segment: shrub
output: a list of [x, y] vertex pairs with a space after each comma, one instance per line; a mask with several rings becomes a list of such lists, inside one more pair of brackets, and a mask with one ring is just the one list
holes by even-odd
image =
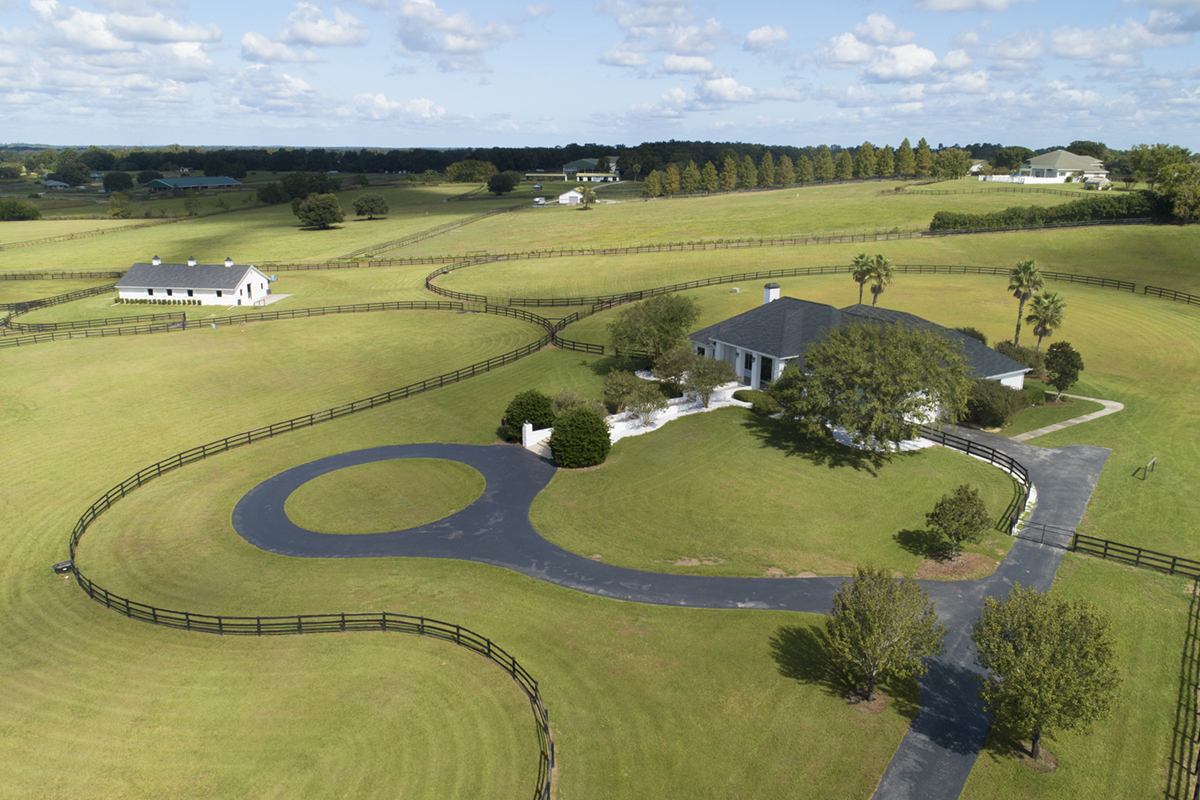
[[746, 389], [737, 391], [732, 395], [735, 400], [751, 403], [751, 413], [762, 416], [772, 416], [780, 412], [781, 408], [777, 401], [768, 393], [758, 390]]
[[930, 231], [1025, 227], [1036, 227], [1051, 224], [1098, 220], [1107, 220], [1141, 218], [1167, 218], [1171, 216], [1170, 202], [1152, 192], [1141, 191], [1122, 194], [1106, 194], [1084, 198], [1055, 206], [1013, 206], [998, 212], [982, 213], [965, 213], [940, 211], [935, 214], [930, 226]]
[[0, 200], [0, 221], [36, 220], [42, 217], [41, 211], [35, 205], [15, 200]]
[[1005, 424], [1013, 414], [1028, 406], [1028, 397], [1023, 391], [1011, 388], [993, 380], [977, 379], [973, 381], [967, 404], [968, 420], [987, 427], [999, 427]]
[[611, 448], [609, 428], [602, 415], [584, 405], [567, 410], [556, 420], [548, 444], [555, 462], [561, 467], [574, 469], [602, 464]]
[[1044, 370], [1044, 355], [1035, 349], [1016, 345], [1006, 340], [994, 343], [993, 347], [996, 351], [1028, 367], [1036, 374], [1042, 374]]
[[643, 381], [631, 372], [618, 370], [612, 370], [603, 379], [604, 391], [604, 400], [610, 411], [617, 413], [625, 410], [630, 398]]
[[554, 415], [551, 398], [537, 390], [528, 390], [515, 396], [506, 409], [504, 416], [504, 423], [510, 436], [514, 438], [518, 437], [525, 422], [530, 422], [535, 430], [547, 428], [554, 424]]
[[969, 326], [955, 328], [955, 330], [962, 333], [967, 336], [980, 341], [985, 346], [987, 346], [988, 342], [987, 336], [979, 330]]
[[599, 401], [581, 396], [571, 389], [567, 388], [560, 391], [552, 400], [552, 408], [556, 419], [566, 412], [575, 408], [585, 407], [594, 411], [602, 417], [606, 415], [605, 405]]
[[1024, 390], [1030, 405], [1044, 405], [1046, 401], [1046, 392], [1044, 386], [1025, 386]]

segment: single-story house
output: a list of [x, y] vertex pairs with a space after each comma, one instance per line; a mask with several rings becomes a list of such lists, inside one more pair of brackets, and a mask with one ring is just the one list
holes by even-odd
[[[616, 180], [618, 156], [614, 155], [608, 155], [608, 172], [598, 171], [599, 158], [589, 158], [579, 159], [563, 166], [562, 171], [566, 180], [576, 179], [577, 181], [598, 179]], [[587, 174], [588, 178], [580, 177]], [[607, 176], [612, 172], [612, 177]]]
[[578, 190], [573, 189], [558, 196], [558, 200], [559, 204], [572, 206], [581, 204], [583, 197], [582, 193]]
[[150, 181], [141, 187], [152, 192], [195, 189], [199, 190], [233, 188], [243, 185], [240, 182], [228, 177], [182, 177], [180, 178], [161, 178]]
[[786, 366], [796, 363], [803, 367], [803, 355], [810, 345], [823, 339], [828, 330], [847, 324], [875, 324], [898, 323], [909, 327], [932, 329], [961, 343], [964, 357], [973, 377], [995, 380], [1013, 388], [1023, 388], [1025, 374], [1030, 369], [990, 348], [973, 338], [907, 313], [857, 304], [839, 310], [833, 306], [789, 297], [781, 297], [779, 284], [769, 283], [765, 285], [763, 305], [691, 334], [689, 338], [694, 353], [729, 362], [735, 369], [741, 382], [752, 387], [763, 387], [778, 378]]
[[1108, 172], [1101, 161], [1091, 156], [1080, 156], [1061, 149], [1030, 158], [1019, 170], [1017, 174], [1030, 177], [1054, 179], [1059, 182], [1065, 182], [1069, 178], [1078, 176], [1082, 181], [1092, 178], [1107, 178]]
[[270, 295], [270, 278], [252, 265], [236, 265], [228, 257], [223, 264], [198, 264], [194, 258], [189, 258], [187, 264], [164, 264], [156, 255], [150, 263], [135, 263], [117, 283], [118, 297], [122, 299], [161, 301], [176, 300], [199, 301], [199, 305], [216, 305], [233, 306], [252, 305]]
[[44, 188], [52, 190], [62, 190], [71, 188], [70, 184], [56, 180], [46, 180], [42, 182]]

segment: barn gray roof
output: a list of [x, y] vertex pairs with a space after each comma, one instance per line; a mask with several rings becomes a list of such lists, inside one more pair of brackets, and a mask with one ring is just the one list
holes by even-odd
[[223, 264], [199, 264], [192, 266], [185, 264], [169, 264], [135, 263], [117, 283], [117, 288], [154, 288], [236, 290], [244, 281], [245, 277], [254, 267], [247, 265], [234, 265], [226, 268]]
[[897, 323], [908, 327], [936, 331], [962, 344], [964, 358], [974, 377], [991, 377], [1029, 371], [1025, 366], [987, 347], [977, 340], [955, 331], [908, 313], [857, 304], [840, 310], [829, 305], [788, 297], [783, 297], [691, 334], [688, 339], [701, 346], [709, 346], [713, 340], [761, 353], [777, 359], [794, 359], [803, 367], [802, 355], [810, 345], [823, 339], [827, 331], [845, 324], [878, 324]]

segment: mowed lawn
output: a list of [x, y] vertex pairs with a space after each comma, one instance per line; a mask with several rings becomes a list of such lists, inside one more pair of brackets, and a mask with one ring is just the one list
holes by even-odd
[[918, 226], [925, 229], [937, 211], [959, 209], [963, 204], [979, 212], [998, 210], [1015, 205], [1056, 205], [1073, 199], [1043, 194], [1020, 195], [999, 193], [946, 196], [879, 194], [902, 184], [895, 182], [875, 182], [674, 199], [632, 200], [623, 203], [599, 205], [586, 210], [574, 206], [540, 209], [528, 219], [501, 217], [483, 221], [443, 239], [417, 243], [397, 252], [428, 253], [431, 245], [441, 252], [464, 252], [474, 250], [534, 249], [791, 234]]
[[[297, 795], [327, 795], [343, 784], [356, 796], [509, 796], [527, 794], [536, 768], [536, 739], [524, 698], [499, 667], [444, 643], [375, 634], [238, 640], [159, 630], [105, 610], [47, 568], [63, 556], [73, 518], [111, 482], [167, 451], [243, 428], [249, 405], [261, 423], [283, 415], [272, 403], [218, 403], [193, 392], [205, 375], [141, 385], [68, 363], [73, 390], [56, 392], [39, 381], [4, 380], [31, 393], [22, 419], [9, 417], [5, 424], [27, 432], [5, 467], [3, 515], [10, 542], [0, 597], [14, 619], [0, 665], [21, 687], [0, 699], [6, 727], [5, 750], [22, 756], [0, 765], [0, 796], [70, 795], [86, 797]], [[232, 504], [258, 481], [291, 465], [356, 447], [424, 440], [495, 442], [497, 421], [509, 396], [527, 386], [595, 392], [599, 378], [566, 353], [550, 351], [446, 389], [224, 454], [168, 475], [105, 513], [81, 545], [80, 567], [116, 592], [164, 606], [238, 615], [381, 610], [441, 617], [476, 629], [516, 655], [542, 684], [559, 748], [558, 792], [576, 797], [780, 795], [827, 796], [832, 787], [851, 797], [868, 797], [915, 709], [914, 685], [891, 686], [892, 707], [880, 717], [861, 714], [820, 677], [819, 659], [776, 661], [771, 644], [782, 628], [812, 630], [818, 619], [789, 613], [722, 612], [634, 606], [558, 589], [494, 567], [418, 560], [294, 559], [265, 553], [246, 544], [228, 526]], [[344, 387], [350, 366], [334, 362], [327, 374], [307, 374], [308, 393]], [[87, 413], [97, 395], [125, 413], [110, 419]], [[102, 355], [134, 342], [75, 341]], [[294, 379], [275, 400], [298, 405]], [[805, 760], [762, 756], [780, 751], [813, 753]], [[165, 361], [160, 372], [181, 375], [188, 370]]]
[[[979, 489], [994, 522], [999, 522], [1017, 494], [1010, 476], [977, 460], [940, 447], [896, 455], [878, 465], [834, 445], [800, 439], [779, 422], [758, 417], [744, 409], [730, 408], [681, 418], [652, 433], [620, 440], [603, 465], [587, 470], [561, 470], [532, 506], [531, 521], [544, 536], [566, 549], [621, 566], [657, 572], [743, 576], [848, 575], [861, 563], [913, 574], [925, 556], [925, 513], [962, 483]], [[967, 547], [994, 565], [1006, 554], [1013, 540], [993, 530], [981, 543]]]
[[[1111, 717], [1086, 731], [1059, 732], [1043, 738], [1042, 745], [1058, 758], [1058, 770], [1051, 774], [1036, 773], [1017, 763], [1011, 754], [1014, 735], [993, 729], [962, 794], [963, 800], [1032, 800], [1095, 797], [1150, 800], [1177, 796], [1166, 791], [1168, 774], [1179, 774], [1180, 764], [1172, 759], [1191, 750], [1188, 743], [1176, 740], [1190, 723], [1177, 719], [1182, 660], [1194, 583], [1182, 578], [1174, 578], [1082, 556], [1067, 555], [1052, 591], [1070, 599], [1094, 602], [1111, 620], [1116, 642], [1116, 662], [1122, 682]], [[1029, 732], [1024, 732], [1019, 740], [1028, 742]]]
[[[503, 672], [484, 660], [436, 641], [368, 635], [234, 639], [162, 630], [108, 612], [48, 568], [66, 555], [66, 538], [79, 513], [107, 487], [152, 461], [194, 444], [364, 395], [478, 359], [476, 350], [439, 347], [440, 326], [489, 316], [400, 312], [198, 332], [209, 345], [181, 345], [190, 334], [65, 342], [4, 351], [0, 358], [0, 426], [8, 458], [0, 467], [1, 605], [9, 622], [4, 632], [0, 797], [279, 796], [508, 796], [529, 794], [537, 756], [527, 703]], [[892, 707], [877, 718], [849, 709], [822, 676], [818, 651], [781, 664], [773, 641], [811, 637], [817, 617], [772, 612], [687, 610], [616, 603], [551, 587], [493, 567], [438, 561], [289, 559], [257, 551], [228, 526], [233, 503], [261, 479], [313, 458], [382, 443], [436, 440], [490, 443], [507, 400], [527, 387], [599, 396], [604, 360], [550, 350], [484, 376], [377, 410], [221, 455], [172, 474], [115, 506], [85, 538], [79, 562], [92, 578], [136, 599], [206, 612], [290, 614], [340, 609], [424, 613], [472, 626], [514, 653], [542, 683], [558, 745], [557, 790], [562, 797], [869, 797], [914, 710], [914, 686], [891, 687]], [[1068, 318], [1061, 335], [1081, 349], [1088, 367], [1075, 392], [1122, 401], [1126, 411], [1037, 441], [1056, 446], [1081, 442], [1114, 448], [1082, 527], [1085, 532], [1198, 557], [1190, 538], [1200, 514], [1194, 491], [1200, 332], [1195, 310], [1158, 300], [1054, 284], [1068, 297]], [[1065, 767], [1028, 793], [1003, 758], [992, 771], [983, 755], [969, 796], [1089, 796], [1100, 786], [1111, 797], [1160, 796], [1170, 750], [1182, 625], [1174, 602], [1157, 603], [1154, 574], [1068, 568], [1057, 587], [1130, 614], [1118, 623], [1129, 684], [1117, 724], [1090, 736], [1050, 742]], [[1028, 253], [1044, 266], [1188, 288], [1195, 227], [1041, 232], [874, 245], [749, 251], [746, 263], [846, 263], [860, 248], [922, 263], [1010, 263]], [[523, 276], [493, 264], [451, 276], [497, 282], [504, 294], [592, 294], [597, 285], [655, 286], [671, 275], [721, 274], [745, 252], [718, 264], [699, 253], [665, 267], [652, 257], [636, 266], [554, 271], [573, 260], [549, 261]], [[981, 278], [923, 279], [900, 275], [883, 302], [946, 324], [976, 324], [995, 338], [1010, 335], [1016, 303]], [[358, 280], [417, 286], [425, 269], [318, 274], [312, 287], [353, 303]], [[853, 302], [857, 288], [846, 275], [806, 285], [838, 306]], [[466, 329], [459, 337], [498, 337], [477, 349], [490, 355], [510, 345], [507, 335]], [[1160, 455], [1160, 469], [1144, 483], [1130, 476], [1152, 453]], [[78, 251], [76, 260], [110, 261], [106, 247]], [[729, 301], [761, 302], [760, 284]], [[216, 236], [212, 258], [229, 255]], [[715, 292], [707, 313], [722, 313]]]

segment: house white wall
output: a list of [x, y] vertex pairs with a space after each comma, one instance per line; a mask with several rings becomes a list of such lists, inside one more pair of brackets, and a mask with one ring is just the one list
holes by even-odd
[[243, 276], [237, 288], [230, 290], [221, 290], [180, 287], [118, 288], [118, 297], [122, 299], [161, 301], [199, 300], [201, 305], [238, 306], [251, 306], [257, 301], [270, 295], [270, 285], [268, 276], [252, 266]]

